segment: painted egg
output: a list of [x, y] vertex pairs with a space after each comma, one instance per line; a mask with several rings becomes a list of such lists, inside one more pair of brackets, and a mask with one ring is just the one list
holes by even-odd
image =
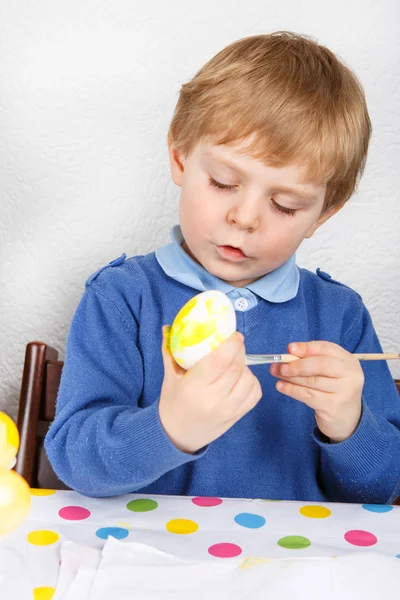
[[236, 331], [236, 317], [234, 309], [229, 299], [224, 293], [214, 290], [210, 290], [199, 294], [185, 304], [176, 316], [170, 329], [170, 350], [176, 362], [185, 369], [189, 369], [204, 356], [208, 354]]
[[18, 474], [10, 469], [15, 465], [15, 459], [19, 445], [19, 435], [18, 430], [13, 420], [4, 413], [0, 412], [0, 537], [10, 532], [17, 527], [26, 517], [29, 511], [31, 501], [30, 488], [24, 479]]
[[30, 488], [24, 479], [14, 471], [0, 467], [0, 537], [9, 533], [19, 526], [26, 517], [30, 509], [31, 499]]
[[19, 434], [16, 425], [10, 417], [4, 413], [0, 411], [0, 467], [11, 468], [14, 466], [15, 457], [16, 457], [19, 445]]

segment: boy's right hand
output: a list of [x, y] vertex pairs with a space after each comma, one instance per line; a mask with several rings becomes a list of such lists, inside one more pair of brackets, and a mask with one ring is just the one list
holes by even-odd
[[243, 334], [237, 332], [198, 362], [193, 367], [186, 371], [176, 363], [167, 346], [168, 328], [164, 327], [162, 351], [164, 367], [164, 376], [159, 405], [159, 413], [161, 424], [173, 444], [184, 453], [194, 453], [222, 435], [255, 406], [262, 397], [262, 391], [259, 381], [245, 364], [245, 350]]

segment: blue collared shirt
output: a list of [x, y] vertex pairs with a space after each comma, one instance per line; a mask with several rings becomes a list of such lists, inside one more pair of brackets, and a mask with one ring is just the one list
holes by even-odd
[[[128, 259], [123, 255], [89, 277], [84, 294], [71, 324], [57, 403], [56, 417], [46, 436], [45, 449], [55, 472], [71, 488], [91, 496], [114, 496], [135, 492], [151, 497], [155, 494], [252, 498], [391, 504], [400, 493], [400, 406], [398, 393], [385, 361], [365, 361], [361, 420], [355, 432], [343, 442], [328, 445], [327, 439], [316, 427], [314, 412], [307, 405], [280, 394], [268, 367], [252, 367], [261, 387], [263, 396], [259, 403], [219, 438], [193, 455], [182, 452], [171, 442], [160, 420], [159, 404], [165, 369], [161, 351], [162, 324], [172, 323], [177, 313], [197, 291], [167, 276], [153, 252]], [[260, 298], [257, 291], [276, 302], [261, 300], [250, 310], [237, 313], [237, 330], [243, 334], [247, 353], [282, 353], [292, 341], [323, 340], [337, 344], [352, 353], [382, 353], [368, 312], [357, 294], [319, 271], [315, 274], [301, 268], [298, 294], [285, 304], [276, 303], [286, 279], [276, 283], [275, 278], [281, 269], [255, 283], [263, 289], [245, 288], [245, 292]], [[172, 261], [174, 272], [185, 271], [190, 277], [191, 284], [204, 289], [206, 285], [218, 286], [219, 282], [195, 266], [191, 268]]]
[[241, 311], [245, 311], [252, 308], [262, 299], [275, 303], [281, 303], [293, 299], [296, 295], [298, 290], [300, 277], [299, 270], [295, 263], [295, 255], [293, 255], [280, 267], [242, 288], [237, 288], [211, 274], [187, 254], [182, 247], [184, 239], [179, 225], [175, 225], [170, 232], [172, 243], [156, 249], [156, 258], [161, 267], [168, 276], [182, 283], [200, 291], [213, 289], [221, 291], [229, 297], [235, 309]]

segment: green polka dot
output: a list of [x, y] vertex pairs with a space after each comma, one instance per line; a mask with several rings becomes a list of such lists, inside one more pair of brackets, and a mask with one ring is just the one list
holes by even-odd
[[154, 510], [158, 507], [158, 503], [156, 501], [149, 499], [137, 499], [129, 502], [126, 506], [127, 509], [134, 512], [146, 512]]
[[284, 548], [289, 549], [303, 549], [309, 547], [311, 544], [310, 540], [302, 536], [287, 536], [278, 540], [277, 544]]
[[281, 500], [273, 499], [261, 499], [262, 501], [267, 502], [281, 502]]

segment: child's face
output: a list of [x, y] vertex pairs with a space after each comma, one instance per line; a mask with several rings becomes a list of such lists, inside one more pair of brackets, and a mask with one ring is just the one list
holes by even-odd
[[184, 249], [209, 272], [236, 287], [243, 287], [282, 265], [296, 250], [305, 237], [311, 237], [317, 228], [338, 209], [330, 210], [321, 215], [327, 185], [303, 181], [303, 169], [298, 166], [271, 167], [243, 153], [245, 144], [217, 146], [209, 142], [199, 143], [187, 158], [178, 152], [170, 141], [172, 177], [175, 183], [181, 187], [180, 208], [180, 224], [185, 242]]

